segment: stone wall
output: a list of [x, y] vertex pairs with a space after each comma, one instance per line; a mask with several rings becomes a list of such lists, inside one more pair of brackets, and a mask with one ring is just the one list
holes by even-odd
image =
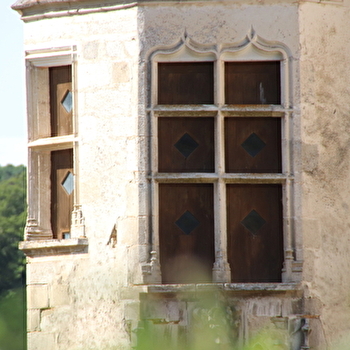
[[[25, 26], [25, 50], [31, 51], [70, 46], [76, 46], [76, 138], [74, 142], [77, 180], [78, 202], [85, 220], [85, 230], [88, 246], [79, 252], [67, 250], [53, 255], [49, 248], [42, 254], [28, 254], [28, 349], [127, 349], [141, 337], [144, 329], [170, 335], [170, 342], [175, 345], [182, 333], [188, 337], [198, 313], [204, 314], [214, 308], [200, 305], [206, 286], [145, 287], [142, 273], [150, 259], [150, 195], [148, 177], [151, 160], [149, 156], [150, 136], [148, 114], [150, 86], [148, 66], [149, 55], [155, 48], [173, 46], [185, 35], [201, 45], [217, 45], [237, 43], [253, 31], [271, 43], [284, 44], [291, 54], [291, 77], [290, 92], [293, 110], [291, 131], [290, 162], [294, 178], [292, 195], [288, 198], [292, 211], [289, 224], [292, 228], [293, 260], [304, 261], [301, 284], [243, 286], [221, 285], [213, 292], [232, 312], [231, 329], [240, 345], [246, 344], [249, 338], [268, 323], [271, 331], [281, 334], [281, 348], [298, 349], [310, 345], [323, 350], [329, 343], [347, 336], [350, 313], [349, 302], [350, 279], [347, 275], [349, 264], [348, 214], [350, 195], [347, 183], [349, 175], [348, 99], [350, 74], [346, 63], [350, 48], [347, 31], [350, 7], [349, 1], [301, 1], [252, 1], [198, 2], [144, 2], [124, 8], [79, 14], [72, 12], [44, 18], [28, 21]], [[292, 344], [286, 337], [292, 334]]]
[[304, 279], [311, 294], [317, 298], [322, 306], [321, 318], [328, 339], [336, 342], [345, 337], [349, 337], [348, 327], [350, 314], [349, 301], [350, 280], [345, 272], [349, 270], [349, 227], [348, 210], [350, 202], [349, 182], [349, 107], [348, 103], [350, 71], [347, 58], [349, 54], [348, 34], [343, 24], [349, 17], [349, 1], [341, 4], [328, 6], [311, 3], [306, 3], [300, 6], [300, 61], [300, 87], [301, 137], [300, 180], [302, 186], [300, 228], [303, 233]]

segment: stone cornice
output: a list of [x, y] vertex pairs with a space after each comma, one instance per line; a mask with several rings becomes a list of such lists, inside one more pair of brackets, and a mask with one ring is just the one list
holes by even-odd
[[103, 12], [125, 8], [133, 7], [139, 2], [145, 2], [139, 0], [135, 1], [131, 0], [77, 0], [19, 0], [12, 5], [12, 9], [17, 11], [21, 14], [24, 21], [31, 21], [46, 18], [61, 17], [65, 16], [78, 15], [97, 12]]
[[[78, 15], [82, 15], [90, 13], [113, 11], [132, 7], [153, 4], [157, 4], [202, 3], [215, 3], [216, 0], [18, 0], [12, 5], [12, 9], [17, 11], [21, 14], [24, 21], [31, 21], [49, 18]], [[240, 4], [245, 1], [248, 4], [255, 4], [259, 5], [261, 0], [221, 0], [220, 3], [235, 3]], [[265, 0], [263, 4], [268, 4], [279, 3], [281, 0]], [[285, 0], [282, 2], [293, 4], [306, 0]], [[343, 0], [334, 0], [326, 2], [338, 2]], [[309, 1], [317, 1], [315, 0], [307, 0]]]
[[60, 240], [47, 240], [27, 241], [23, 241], [19, 243], [19, 249], [25, 253], [27, 257], [39, 257], [61, 255], [82, 253], [86, 253], [88, 249], [88, 239], [84, 237], [80, 238]]

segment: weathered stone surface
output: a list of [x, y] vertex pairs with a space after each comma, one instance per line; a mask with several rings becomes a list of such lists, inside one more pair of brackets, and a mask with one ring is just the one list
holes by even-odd
[[27, 331], [30, 332], [35, 332], [40, 331], [40, 313], [41, 313], [40, 309], [28, 309], [27, 314]]
[[33, 309], [31, 308], [40, 309], [48, 308], [49, 306], [49, 295], [48, 288], [49, 288], [47, 284], [34, 284], [32, 285], [28, 285], [27, 288], [27, 305], [28, 309]]

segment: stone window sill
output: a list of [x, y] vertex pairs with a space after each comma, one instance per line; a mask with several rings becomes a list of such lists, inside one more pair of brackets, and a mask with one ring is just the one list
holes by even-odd
[[147, 293], [188, 293], [199, 292], [222, 291], [231, 293], [246, 294], [263, 294], [292, 293], [297, 292], [302, 290], [300, 283], [204, 283], [200, 284], [175, 284], [153, 285], [147, 285]]
[[27, 257], [37, 257], [59, 255], [73, 254], [82, 253], [86, 253], [88, 249], [88, 238], [72, 238], [74, 239], [54, 240], [55, 239], [50, 240], [28, 241], [23, 241], [19, 243], [19, 249], [25, 253]]

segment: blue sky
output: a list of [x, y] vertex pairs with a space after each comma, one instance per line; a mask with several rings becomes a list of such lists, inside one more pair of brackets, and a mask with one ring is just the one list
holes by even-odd
[[23, 41], [23, 24], [18, 13], [9, 8], [16, 0], [0, 0], [0, 65], [0, 159], [0, 166], [11, 164], [18, 165], [27, 163], [26, 138], [25, 94], [25, 82], [24, 77], [25, 73]]

